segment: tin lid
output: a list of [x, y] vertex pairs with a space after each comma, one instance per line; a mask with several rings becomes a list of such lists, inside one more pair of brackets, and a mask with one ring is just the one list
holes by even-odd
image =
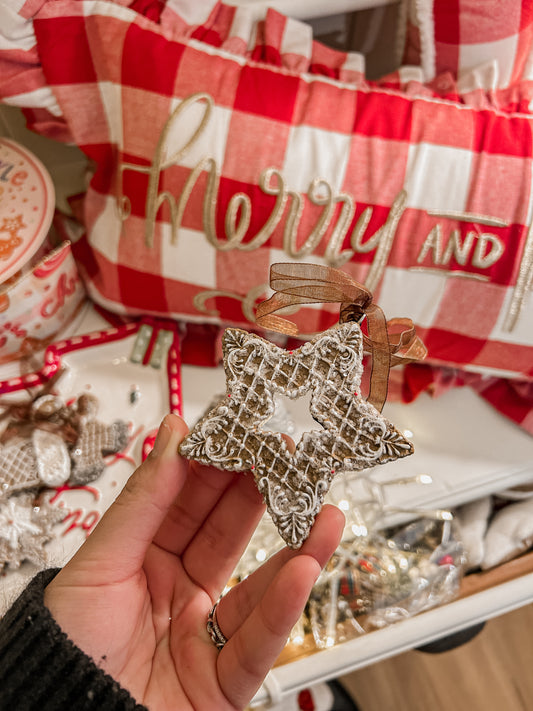
[[55, 194], [53, 184], [45, 167], [34, 155], [21, 145], [10, 139], [0, 137], [0, 283], [4, 282], [30, 261], [45, 239], [52, 221], [55, 204]]

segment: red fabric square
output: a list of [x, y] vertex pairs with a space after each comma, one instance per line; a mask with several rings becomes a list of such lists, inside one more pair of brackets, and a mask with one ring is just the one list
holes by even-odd
[[80, 82], [72, 85], [59, 85], [53, 89], [59, 104], [72, 101], [79, 107], [76, 113], [69, 122], [70, 129], [74, 142], [89, 155], [91, 143], [99, 145], [105, 142], [110, 142], [109, 125], [98, 84]]
[[375, 91], [363, 92], [357, 92], [356, 109], [353, 132], [369, 136], [375, 136], [406, 141], [410, 139], [412, 112], [412, 102], [409, 98], [391, 93], [387, 94]]
[[461, 8], [459, 17], [460, 25], [460, 34], [458, 38], [461, 44], [474, 44], [480, 42], [494, 42], [518, 34], [520, 29], [521, 5], [520, 0], [480, 0], [461, 0]]
[[474, 137], [472, 149], [478, 152], [483, 151], [502, 154], [521, 156], [532, 156], [533, 146], [531, 119], [519, 115], [509, 116], [504, 115], [491, 111], [478, 111], [475, 115]]
[[438, 58], [437, 67], [437, 75], [447, 72], [450, 72], [456, 78], [459, 65], [459, 56], [460, 44], [449, 44], [436, 41], [435, 44], [435, 53]]
[[[477, 177], [472, 182], [466, 206], [467, 211], [471, 213], [497, 217], [522, 226], [528, 220], [529, 198], [532, 188], [531, 181], [532, 175], [531, 166], [532, 160], [517, 157], [493, 153], [481, 152], [473, 156], [472, 168], [473, 174]], [[529, 164], [529, 170], [524, 168]]]
[[533, 23], [533, 3], [529, 0], [521, 0], [520, 5], [520, 30], [530, 27]]
[[85, 146], [85, 153], [94, 163], [97, 167], [95, 172], [92, 177], [90, 182], [92, 189], [103, 195], [107, 195], [112, 191], [113, 185], [113, 171], [115, 163], [117, 157], [117, 153], [113, 146], [107, 143], [102, 144], [94, 144], [89, 146]]
[[[258, 185], [261, 173], [268, 167], [273, 167], [282, 170], [290, 128], [289, 124], [271, 120], [270, 118], [233, 111], [231, 119], [228, 134], [222, 173], [229, 178]], [[250, 156], [254, 156], [254, 160], [250, 160]]]
[[[163, 298], [166, 312], [171, 315], [177, 315], [192, 316], [197, 320], [201, 314], [206, 320], [213, 319], [213, 314], [203, 311], [199, 315], [199, 310], [194, 305], [196, 297], [203, 292], [205, 292], [205, 289], [195, 284], [186, 283], [168, 278], [160, 278], [160, 284], [164, 294]], [[209, 299], [205, 302], [205, 309], [213, 309], [213, 299]]]
[[494, 324], [497, 320], [506, 295], [506, 289], [498, 284], [481, 282], [457, 277], [448, 280], [435, 320], [441, 328], [451, 332], [463, 334], [468, 337], [475, 333], [489, 338]]
[[297, 76], [253, 65], [247, 65], [243, 67], [235, 99], [234, 109], [260, 115], [281, 121], [292, 122], [295, 104], [301, 79]]
[[433, 6], [433, 14], [435, 29], [435, 38], [436, 42], [443, 43], [457, 44], [459, 40], [460, 30], [459, 23], [461, 2], [458, 0], [435, 0]]
[[[269, 250], [256, 250], [252, 252], [247, 252], [236, 249], [231, 251], [221, 252], [217, 255], [216, 266], [217, 284], [220, 289], [235, 290], [244, 295], [257, 288], [262, 284], [268, 285], [270, 264], [269, 257]], [[264, 296], [269, 291], [266, 286]]]
[[170, 96], [173, 91], [178, 67], [185, 48], [183, 44], [169, 41], [166, 37], [133, 24], [129, 28], [125, 38], [122, 59], [122, 80], [125, 85], [145, 89]]
[[519, 33], [511, 81], [514, 82], [519, 82], [524, 73], [530, 53], [533, 47], [533, 26], [530, 24]]
[[142, 273], [151, 274], [155, 277], [160, 276], [161, 254], [161, 223], [155, 225], [153, 240], [153, 246], [148, 250], [146, 246], [145, 229], [145, 220], [141, 218], [131, 216], [124, 223], [123, 234], [123, 238], [119, 240], [117, 260], [120, 264], [133, 270], [138, 269], [142, 264]]
[[175, 96], [186, 97], [200, 91], [205, 92], [212, 96], [217, 105], [232, 107], [234, 103], [241, 70], [241, 65], [231, 57], [221, 56], [213, 57], [211, 61], [206, 61], [206, 53], [194, 47], [187, 46], [183, 54], [177, 70], [174, 92]]
[[[429, 214], [424, 210], [418, 210], [408, 207], [403, 212], [396, 229], [389, 259], [389, 266], [407, 270], [411, 267], [435, 268], [443, 270], [448, 268], [448, 264], [441, 265], [442, 252], [448, 242], [451, 229], [456, 226], [455, 222], [452, 224], [444, 218]], [[441, 249], [424, 250], [424, 243], [438, 223], [440, 227], [442, 236], [441, 241]]]
[[482, 353], [476, 357], [473, 362], [481, 361], [479, 364], [483, 366], [483, 363], [490, 362], [492, 366], [506, 372], [513, 371], [524, 374], [529, 377], [533, 376], [533, 361], [531, 357], [529, 349], [518, 344], [493, 340], [485, 343]]
[[356, 98], [355, 92], [351, 89], [341, 87], [319, 80], [302, 83], [296, 101], [293, 119], [294, 125], [306, 125], [331, 130], [341, 133], [350, 134], [353, 128], [353, 120]]
[[153, 160], [159, 138], [166, 122], [168, 121], [171, 109], [171, 100], [169, 96], [127, 85], [122, 87], [122, 117], [111, 116], [110, 120], [122, 123], [123, 144], [129, 153], [150, 163]]
[[345, 54], [317, 42], [313, 42], [313, 46], [312, 61], [310, 69], [312, 73], [326, 76], [335, 79], [339, 79], [340, 70], [347, 59]]
[[[390, 212], [390, 206], [370, 204], [358, 201], [355, 206], [355, 212], [354, 217], [345, 237], [342, 249], [355, 249], [353, 263], [343, 265], [343, 270], [348, 272], [358, 281], [364, 283], [367, 272], [366, 265], [371, 265], [376, 256], [377, 249], [380, 242], [380, 231], [388, 219]], [[363, 264], [364, 268], [358, 271], [358, 277], [349, 269], [356, 264]]]
[[138, 264], [134, 269], [120, 264], [118, 271], [118, 281], [120, 292], [120, 296], [123, 303], [127, 303], [131, 311], [139, 313], [163, 313], [167, 312], [167, 301], [164, 286], [164, 281], [159, 274], [155, 274], [142, 272]]
[[[41, 57], [47, 80], [49, 84], [69, 84], [97, 82], [97, 75], [93, 63], [93, 56], [86, 32], [85, 17], [70, 16], [50, 19], [35, 20], [34, 25], [37, 41], [42, 37], [54, 37], [55, 41], [47, 42], [48, 48], [45, 57]], [[77, 58], [76, 62], [72, 61], [73, 51]]]
[[105, 42], [110, 44], [114, 49], [117, 58], [116, 62], [106, 62], [99, 52], [92, 51], [92, 59], [95, 71], [98, 75], [99, 81], [106, 81], [115, 83], [120, 86], [121, 80], [121, 67], [122, 63], [119, 58], [123, 56], [124, 48], [124, 43], [128, 30], [128, 26], [124, 22], [110, 16], [90, 16], [85, 19], [87, 36], [90, 47]]
[[107, 299], [118, 304], [122, 303], [122, 295], [118, 278], [120, 266], [109, 261], [105, 256], [91, 248], [90, 251], [92, 259], [86, 260], [90, 250], [84, 250], [83, 254], [76, 244], [76, 256], [82, 266], [82, 271], [91, 276], [91, 287], [98, 294], [105, 293]]
[[[245, 236], [241, 241], [243, 245], [248, 244], [252, 241], [257, 242], [255, 238], [265, 225], [269, 217], [273, 213], [276, 202], [276, 197], [265, 193], [256, 185], [238, 181], [227, 178], [222, 178], [219, 186], [216, 216], [217, 234], [221, 236], [226, 235], [225, 223], [230, 201], [238, 192], [247, 195], [250, 199], [251, 206], [250, 223]], [[269, 239], [261, 239], [259, 246], [263, 246]]]
[[363, 202], [371, 204], [391, 204], [403, 187], [409, 147], [408, 142], [392, 140], [388, 141], [378, 137], [372, 137], [356, 134], [352, 139], [347, 167], [342, 190], [357, 197], [359, 202]]
[[425, 100], [413, 100], [413, 107], [410, 139], [413, 144], [424, 142], [440, 145], [471, 149], [473, 140], [475, 112], [451, 102], [442, 102], [439, 106], [439, 110], [435, 111], [435, 103]]
[[476, 360], [479, 354], [483, 349], [487, 338], [480, 339], [471, 337], [462, 333], [461, 340], [461, 348], [458, 350], [456, 340], [451, 335], [449, 330], [438, 328], [418, 328], [416, 332], [420, 335], [428, 350], [428, 357], [433, 360], [444, 363], [455, 363], [461, 365], [466, 365]]

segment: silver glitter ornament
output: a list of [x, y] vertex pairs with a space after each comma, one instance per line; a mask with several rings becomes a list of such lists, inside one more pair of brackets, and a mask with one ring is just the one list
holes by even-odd
[[44, 545], [53, 538], [52, 527], [64, 518], [65, 512], [45, 502], [35, 507], [34, 496], [30, 491], [14, 495], [4, 502], [0, 503], [0, 570], [5, 566], [17, 569], [24, 560], [28, 560], [42, 568], [47, 563]]

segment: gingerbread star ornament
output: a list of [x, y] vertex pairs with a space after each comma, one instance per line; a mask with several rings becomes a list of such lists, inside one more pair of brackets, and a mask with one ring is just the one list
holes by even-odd
[[[380, 308], [373, 305], [370, 292], [341, 271], [317, 265], [277, 264], [271, 269], [271, 286], [277, 293], [258, 307], [258, 322], [266, 327], [295, 334], [295, 327], [272, 313], [292, 305], [323, 301], [341, 301], [341, 323], [318, 335], [294, 351], [286, 351], [260, 337], [238, 329], [226, 329], [223, 341], [227, 396], [200, 420], [181, 444], [180, 451], [183, 456], [227, 470], [251, 472], [276, 527], [289, 548], [299, 548], [307, 537], [334, 476], [343, 470], [358, 471], [412, 454], [414, 446], [379, 413], [385, 399], [388, 370], [391, 365], [424, 357], [425, 349], [414, 333], [411, 323], [402, 318], [397, 336], [391, 335], [398, 323], [386, 322]], [[321, 428], [304, 434], [292, 453], [281, 433], [268, 431], [265, 426], [274, 413], [276, 394], [296, 399], [310, 392], [310, 414]], [[360, 393], [364, 343], [374, 345], [371, 396], [365, 400]], [[361, 316], [368, 319], [369, 335], [364, 337], [358, 322]]]
[[[184, 456], [228, 470], [251, 471], [275, 525], [289, 547], [298, 549], [307, 537], [335, 474], [343, 469], [360, 470], [412, 454], [412, 444], [370, 404], [359, 395], [362, 370], [362, 333], [357, 323], [348, 323], [334, 327], [293, 351], [286, 351], [259, 337], [238, 329], [227, 329], [223, 341], [224, 363], [227, 380], [227, 398], [213, 409], [194, 427], [179, 449]], [[300, 397], [311, 390], [310, 413], [321, 427], [320, 431], [305, 432], [292, 454], [283, 435], [263, 428], [275, 411], [275, 395], [279, 393], [293, 400]]]

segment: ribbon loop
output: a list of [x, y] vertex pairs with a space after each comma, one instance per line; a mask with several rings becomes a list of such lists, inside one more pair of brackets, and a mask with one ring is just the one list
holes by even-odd
[[360, 321], [366, 316], [368, 335], [363, 336], [365, 346], [372, 354], [372, 366], [368, 401], [381, 412], [387, 396], [389, 373], [391, 367], [425, 358], [427, 350], [415, 331], [412, 321], [407, 318], [395, 318], [387, 321], [383, 312], [372, 300], [372, 293], [365, 287], [340, 270], [321, 265], [297, 263], [278, 263], [271, 266], [270, 285], [275, 294], [258, 305], [256, 315], [257, 324], [262, 327], [289, 335], [298, 335], [298, 329], [294, 323], [276, 314], [305, 304], [320, 303], [340, 303], [340, 322]]

